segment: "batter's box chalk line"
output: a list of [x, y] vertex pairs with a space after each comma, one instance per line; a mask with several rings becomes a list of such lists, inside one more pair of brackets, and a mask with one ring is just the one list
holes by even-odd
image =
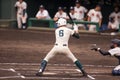
[[25, 76], [21, 75], [21, 73], [17, 72], [15, 69], [11, 68], [9, 69], [0, 69], [1, 70], [10, 71], [17, 74], [17, 76], [10, 76], [4, 77], [0, 77], [0, 79], [4, 79], [13, 78], [19, 78], [19, 77], [23, 79], [25, 79]]
[[21, 75], [21, 73], [18, 73], [15, 69], [11, 68], [10, 69], [11, 71], [15, 73], [20, 77], [24, 79], [25, 79], [25, 76]]
[[[95, 80], [95, 78], [90, 75], [87, 75], [87, 77], [93, 80]], [[76, 69], [76, 71], [81, 72], [79, 69]]]

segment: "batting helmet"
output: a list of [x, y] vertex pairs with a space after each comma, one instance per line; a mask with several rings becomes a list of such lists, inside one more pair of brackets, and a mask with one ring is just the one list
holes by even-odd
[[57, 26], [59, 27], [65, 25], [67, 25], [67, 23], [66, 19], [60, 18], [57, 22]]
[[110, 41], [114, 44], [117, 44], [120, 48], [120, 40], [118, 39], [113, 39]]

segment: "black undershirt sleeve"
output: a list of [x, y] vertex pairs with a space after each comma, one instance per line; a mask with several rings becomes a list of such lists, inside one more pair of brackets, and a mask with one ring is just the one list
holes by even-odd
[[110, 53], [106, 51], [104, 51], [100, 49], [101, 50], [98, 50], [103, 56], [110, 55]]

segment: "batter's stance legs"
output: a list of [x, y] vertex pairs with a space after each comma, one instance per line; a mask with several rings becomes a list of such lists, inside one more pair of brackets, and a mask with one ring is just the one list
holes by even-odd
[[83, 76], [87, 76], [87, 74], [83, 68], [79, 60], [78, 60], [74, 62], [76, 66], [80, 69], [83, 75]]
[[37, 75], [35, 76], [41, 76], [45, 69], [47, 64], [47, 61], [46, 60], [42, 60], [39, 72], [35, 74]]

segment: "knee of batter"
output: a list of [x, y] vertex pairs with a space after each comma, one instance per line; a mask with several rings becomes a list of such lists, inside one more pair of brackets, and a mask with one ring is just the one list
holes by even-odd
[[72, 54], [73, 53], [69, 50], [70, 49], [66, 50], [67, 57], [68, 57], [74, 62], [78, 59]]
[[44, 59], [45, 60], [48, 62], [49, 60], [50, 59], [55, 56], [56, 52], [56, 48], [54, 46], [53, 49], [48, 53]]

